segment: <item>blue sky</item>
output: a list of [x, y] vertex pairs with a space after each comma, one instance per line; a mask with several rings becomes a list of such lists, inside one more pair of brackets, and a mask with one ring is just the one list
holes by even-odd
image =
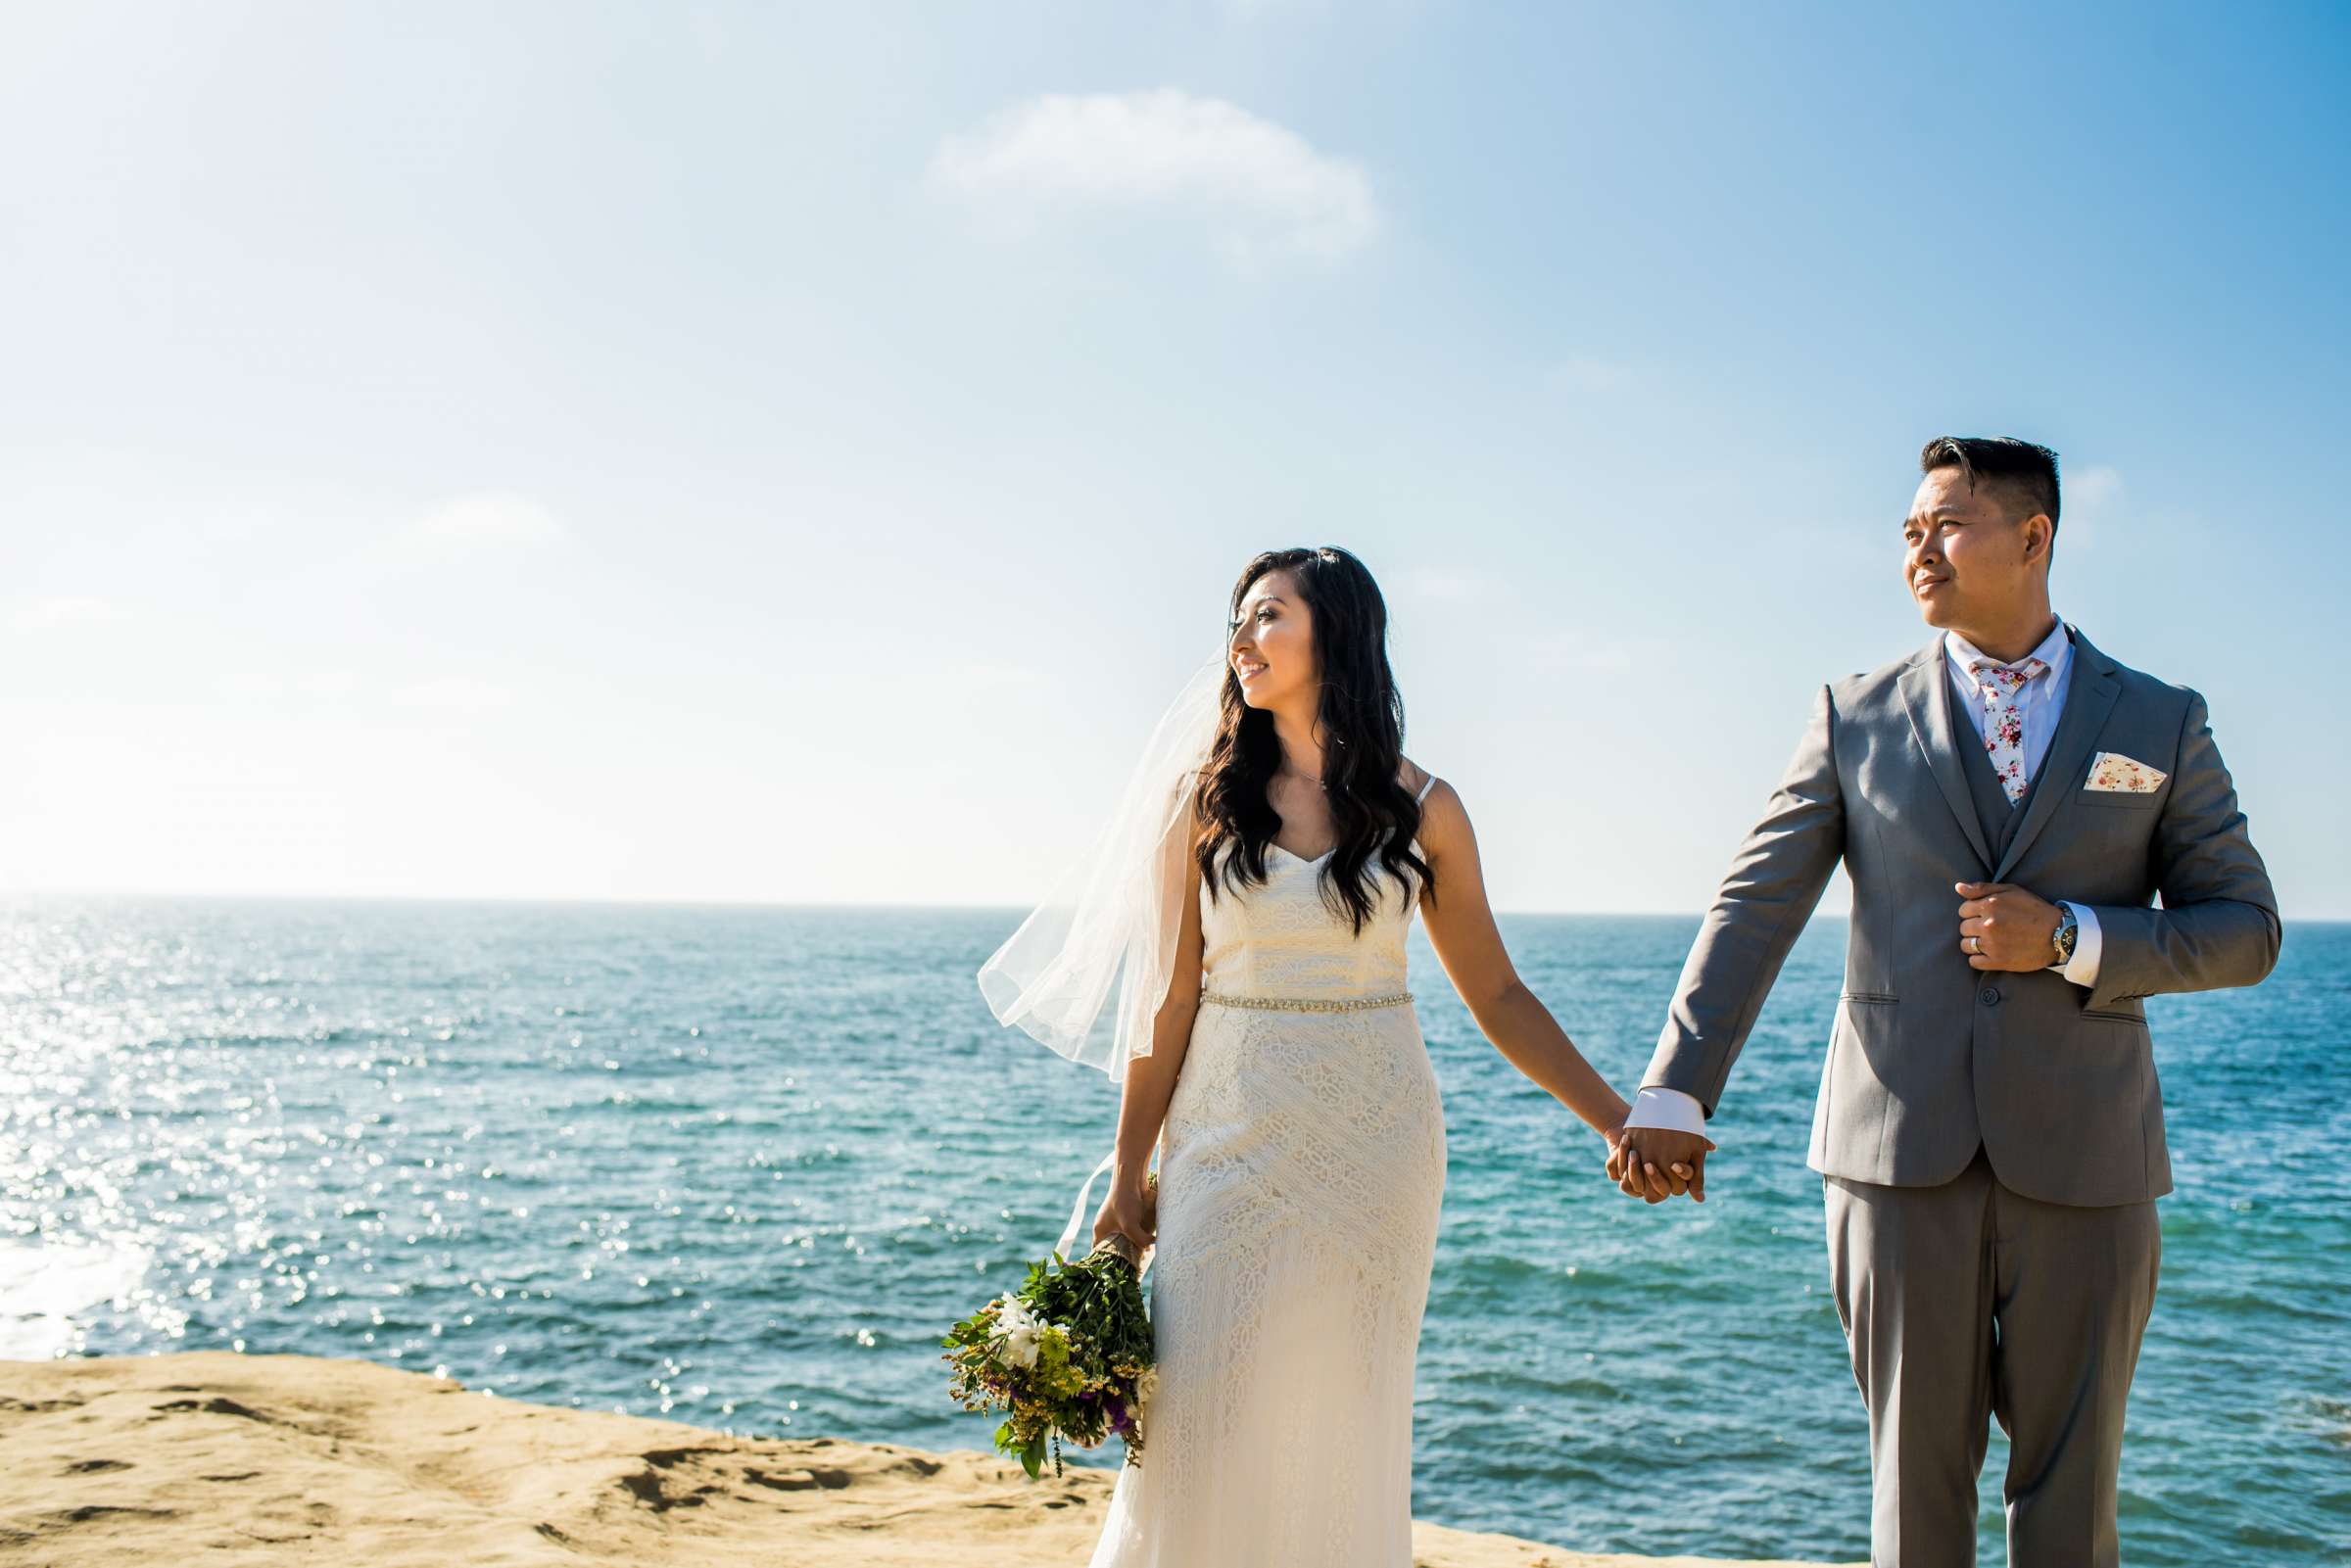
[[2057, 605], [2113, 655], [2202, 690], [2289, 916], [2351, 916], [2350, 749], [2325, 648], [2351, 582], [2331, 527], [2351, 349], [2342, 293], [2351, 24], [2330, 8], [1515, 7], [1263, 2], [1161, 6], [18, 6], [0, 24], [0, 888], [1019, 904], [1082, 841], [1159, 704], [1217, 638], [1230, 577], [1261, 546], [1337, 542], [1363, 554], [1389, 592], [1412, 752], [1462, 789], [1506, 909], [1696, 910], [1794, 746], [1813, 685], [1923, 643], [1895, 569], [1918, 444], [1942, 431], [2024, 434], [2060, 450], [2071, 487], [2056, 561]]

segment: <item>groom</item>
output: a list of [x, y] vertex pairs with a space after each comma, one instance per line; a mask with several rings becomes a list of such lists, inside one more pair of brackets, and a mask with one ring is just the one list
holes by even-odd
[[1988, 1414], [1998, 1417], [2012, 1444], [2004, 1489], [2011, 1568], [2087, 1568], [2117, 1563], [2116, 1489], [2126, 1399], [2156, 1288], [2160, 1242], [2154, 1201], [2172, 1187], [2144, 997], [2258, 982], [2275, 965], [2281, 934], [2275, 897], [2196, 693], [2119, 664], [2051, 613], [2047, 580], [2060, 508], [2055, 453], [2014, 439], [1938, 438], [1921, 452], [1922, 480], [1903, 527], [1903, 585], [1939, 636], [1915, 655], [1819, 690], [1807, 731], [1768, 809], [1736, 857], [1691, 951], [1611, 1176], [1650, 1201], [1703, 1186], [1704, 1124], [1790, 947], [1841, 860], [1854, 887], [1847, 969], [1813, 1118], [1808, 1164], [1823, 1174], [1832, 1281], [1872, 1431], [1872, 1562], [1880, 1568], [1972, 1564]]

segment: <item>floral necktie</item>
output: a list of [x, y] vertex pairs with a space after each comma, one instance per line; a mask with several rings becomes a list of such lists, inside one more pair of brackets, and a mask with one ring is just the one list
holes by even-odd
[[1986, 718], [1984, 741], [1994, 771], [2011, 805], [2020, 801], [2028, 785], [2020, 696], [2024, 688], [2035, 678], [2046, 672], [2047, 664], [2037, 658], [2028, 658], [2015, 665], [2005, 665], [1988, 659], [1972, 661], [1970, 668], [1976, 679], [1978, 695], [1984, 703]]

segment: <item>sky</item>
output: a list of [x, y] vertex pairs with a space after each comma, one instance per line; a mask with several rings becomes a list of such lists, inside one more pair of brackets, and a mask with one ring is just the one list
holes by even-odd
[[2347, 404], [2351, 21], [2340, 8], [1457, 5], [1401, 1], [949, 6], [208, 3], [7, 7], [0, 31], [0, 891], [1021, 905], [1086, 842], [1158, 710], [1219, 640], [1233, 577], [1263, 547], [1341, 544], [1384, 586], [1412, 755], [1457, 786], [1477, 828], [1495, 905], [1520, 911], [1698, 911], [1795, 748], [1817, 685], [1922, 647], [1897, 538], [1928, 436], [2016, 433], [2058, 449], [2069, 488], [2053, 568], [2056, 607], [2112, 656], [2201, 691], [2288, 918], [2351, 918], [2350, 735], [2329, 650], [2351, 579], [2333, 531]]

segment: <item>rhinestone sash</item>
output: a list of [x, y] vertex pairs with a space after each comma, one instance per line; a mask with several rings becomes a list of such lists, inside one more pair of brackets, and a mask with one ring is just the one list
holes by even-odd
[[1243, 997], [1202, 992], [1198, 998], [1201, 1004], [1269, 1011], [1289, 1011], [1313, 1013], [1360, 1011], [1412, 1004], [1412, 993], [1406, 991], [1383, 996], [1334, 999], [1301, 998]]

